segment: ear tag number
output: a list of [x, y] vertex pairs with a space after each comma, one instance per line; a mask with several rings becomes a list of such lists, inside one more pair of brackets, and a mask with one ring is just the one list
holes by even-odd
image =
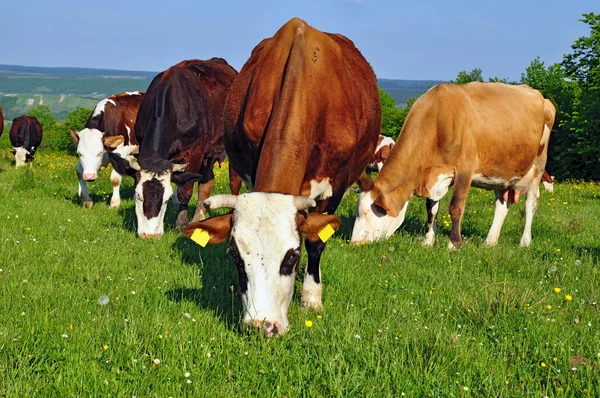
[[194, 231], [194, 232], [191, 237], [192, 240], [201, 246], [204, 247], [207, 245], [210, 239], [210, 235], [209, 235], [208, 231], [199, 228]]
[[329, 224], [328, 224], [318, 232], [318, 236], [324, 244], [335, 232], [334, 228]]

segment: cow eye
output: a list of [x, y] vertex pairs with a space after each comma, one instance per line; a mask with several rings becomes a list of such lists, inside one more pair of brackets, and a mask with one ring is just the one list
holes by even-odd
[[298, 265], [300, 258], [300, 247], [294, 249], [289, 249], [285, 255], [282, 261], [280, 268], [280, 275], [291, 275], [296, 269]]

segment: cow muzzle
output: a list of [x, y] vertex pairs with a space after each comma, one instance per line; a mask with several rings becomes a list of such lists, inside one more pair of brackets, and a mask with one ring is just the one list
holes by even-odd
[[94, 181], [96, 180], [98, 176], [97, 173], [84, 173], [83, 175], [83, 179], [86, 181]]
[[283, 326], [280, 322], [276, 321], [271, 321], [263, 320], [265, 321], [255, 320], [249, 320], [251, 321], [246, 321], [246, 325], [248, 329], [259, 329], [263, 332], [266, 337], [273, 337], [278, 335], [280, 336], [284, 334], [287, 330], [287, 328]]

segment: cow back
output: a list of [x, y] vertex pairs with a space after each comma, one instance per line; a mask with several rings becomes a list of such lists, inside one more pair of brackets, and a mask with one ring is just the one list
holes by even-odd
[[139, 145], [134, 132], [134, 126], [139, 108], [145, 93], [143, 92], [124, 92], [111, 96], [100, 102], [88, 119], [86, 123], [86, 128], [92, 129], [96, 129], [104, 133], [104, 137], [123, 136], [125, 145]]
[[226, 61], [220, 58], [214, 58], [206, 61], [198, 60], [186, 60], [157, 75], [152, 81], [140, 106], [135, 126], [136, 137], [141, 142], [140, 151], [140, 165], [150, 158], [157, 158], [178, 163], [187, 163], [192, 156], [202, 156], [206, 153], [218, 153], [221, 157], [224, 152], [222, 138], [223, 133], [222, 113], [227, 93], [237, 73]]
[[309, 196], [311, 180], [332, 179], [334, 192], [343, 191], [358, 178], [366, 166], [376, 147], [380, 124], [380, 107], [376, 78], [370, 66], [350, 40], [340, 35], [321, 32], [295, 17], [284, 25], [272, 38], [263, 40], [255, 49], [234, 83], [225, 108], [225, 143], [230, 162], [237, 173], [251, 179], [256, 190]]
[[43, 130], [41, 125], [36, 117], [23, 115], [14, 119], [10, 131], [10, 140], [13, 147], [22, 147], [29, 151], [33, 154], [37, 148], [41, 143], [43, 134]]

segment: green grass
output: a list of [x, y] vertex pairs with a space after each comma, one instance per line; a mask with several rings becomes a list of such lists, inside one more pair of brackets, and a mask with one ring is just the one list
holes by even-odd
[[[33, 166], [15, 170], [8, 149], [0, 152], [0, 395], [12, 397], [39, 396], [174, 396], [284, 396], [361, 397], [365, 396], [544, 397], [600, 396], [599, 244], [598, 205], [600, 185], [580, 182], [555, 184], [555, 194], [542, 192], [540, 208], [534, 222], [532, 248], [517, 248], [522, 231], [523, 203], [511, 208], [497, 248], [481, 247], [493, 215], [492, 193], [473, 189], [469, 198], [462, 229], [467, 241], [461, 252], [447, 252], [448, 217], [440, 217], [440, 231], [434, 249], [420, 247], [425, 219], [424, 201], [416, 198], [409, 207], [406, 225], [388, 241], [357, 247], [348, 246], [356, 195], [349, 192], [338, 212], [345, 224], [330, 240], [323, 256], [324, 311], [311, 314], [300, 308], [297, 294], [290, 307], [290, 331], [282, 337], [270, 339], [238, 332], [241, 304], [237, 291], [236, 274], [223, 245], [202, 249], [174, 230], [175, 208], [168, 209], [166, 235], [160, 240], [141, 240], [136, 237], [131, 180], [125, 180], [121, 210], [108, 209], [111, 191], [108, 169], [89, 188], [97, 203], [91, 211], [83, 208], [77, 198], [76, 158], [39, 151]], [[224, 170], [217, 172], [216, 192], [227, 192]], [[98, 303], [104, 294], [111, 300], [105, 306]], [[442, 204], [440, 216], [447, 212], [447, 200]]]

